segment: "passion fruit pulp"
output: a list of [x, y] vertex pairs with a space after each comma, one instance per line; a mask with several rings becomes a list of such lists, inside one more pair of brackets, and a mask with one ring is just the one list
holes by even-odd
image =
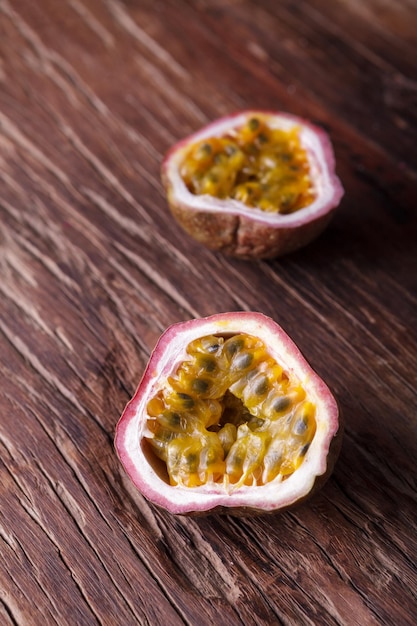
[[162, 179], [173, 216], [192, 237], [209, 248], [242, 258], [271, 258], [291, 252], [309, 243], [326, 227], [343, 194], [343, 189], [334, 171], [335, 164], [332, 146], [324, 131], [301, 119], [287, 114], [261, 111], [245, 111], [216, 121], [175, 145], [167, 154], [162, 165]]
[[119, 456], [129, 476], [145, 497], [173, 513], [192, 514], [215, 511], [245, 514], [277, 511], [295, 504], [310, 495], [318, 482], [322, 483], [331, 471], [337, 452], [340, 433], [337, 404], [328, 388], [307, 363], [295, 345], [274, 321], [259, 313], [240, 313], [220, 314], [171, 326], [160, 338], [134, 396], [126, 408], [117, 426], [115, 444]]
[[179, 172], [187, 187], [192, 193], [200, 195], [207, 194], [224, 199], [235, 199], [249, 206], [265, 211], [285, 214], [294, 212], [312, 203], [315, 196], [313, 184], [310, 175], [307, 156], [299, 141], [299, 128], [295, 126], [288, 130], [271, 128], [266, 122], [258, 117], [251, 117], [243, 127], [231, 130], [221, 137], [210, 137], [191, 144]]

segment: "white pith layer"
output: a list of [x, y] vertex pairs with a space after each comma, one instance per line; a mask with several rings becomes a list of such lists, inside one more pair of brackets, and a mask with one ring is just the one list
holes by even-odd
[[[171, 153], [165, 165], [165, 176], [169, 182], [170, 192], [170, 201], [175, 204], [184, 205], [195, 210], [243, 215], [270, 225], [277, 225], [290, 228], [312, 220], [328, 210], [330, 206], [334, 206], [338, 203], [343, 192], [338, 179], [334, 175], [334, 159], [332, 149], [324, 133], [297, 119], [290, 116], [277, 114], [268, 114], [254, 111], [250, 113], [246, 112], [234, 117], [222, 119], [209, 125], [198, 132]], [[248, 119], [254, 116], [265, 119], [270, 127], [289, 130], [295, 127], [300, 129], [299, 134], [301, 145], [305, 149], [310, 169], [310, 177], [314, 186], [315, 199], [313, 203], [291, 214], [270, 213], [247, 205], [234, 199], [221, 199], [208, 195], [196, 195], [190, 192], [180, 174], [180, 168], [191, 144], [215, 136], [222, 136], [232, 129], [242, 127]]]

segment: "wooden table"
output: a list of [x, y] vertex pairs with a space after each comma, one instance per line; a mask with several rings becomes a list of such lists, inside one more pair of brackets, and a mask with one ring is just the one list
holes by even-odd
[[[1, 512], [0, 623], [19, 625], [252, 625], [413, 625], [417, 623], [417, 437], [416, 194], [417, 157], [416, 6], [412, 0], [309, 0], [0, 0], [0, 179]], [[243, 519], [230, 516], [174, 517], [150, 504], [131, 486], [115, 453], [112, 440], [119, 415], [136, 388], [156, 339], [169, 324], [186, 319], [237, 309], [262, 311], [280, 323], [335, 393], [347, 422], [343, 447], [333, 475], [321, 492], [297, 509], [271, 517]], [[318, 240], [297, 253], [271, 261], [235, 260], [203, 248], [183, 232], [170, 215], [159, 177], [162, 156], [173, 143], [223, 114], [250, 107], [282, 110], [306, 117], [329, 131], [346, 194], [330, 226]]]

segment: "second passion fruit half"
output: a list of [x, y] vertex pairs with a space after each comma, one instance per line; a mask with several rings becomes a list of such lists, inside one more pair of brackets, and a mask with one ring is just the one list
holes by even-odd
[[158, 341], [134, 397], [126, 407], [116, 429], [115, 445], [120, 459], [134, 484], [147, 499], [175, 514], [200, 514], [217, 511], [239, 514], [267, 513], [285, 509], [305, 499], [329, 476], [339, 450], [341, 432], [337, 403], [328, 388], [308, 364], [294, 343], [274, 321], [260, 313], [238, 312], [220, 314], [176, 324], [168, 328]]
[[319, 235], [327, 225], [343, 194], [343, 188], [335, 173], [335, 162], [333, 150], [327, 134], [321, 129], [304, 120], [288, 114], [262, 111], [245, 111], [217, 120], [176, 145], [167, 153], [162, 166], [162, 179], [166, 190], [168, 202], [173, 215], [186, 232], [208, 248], [241, 258], [272, 258], [283, 255], [303, 247]]

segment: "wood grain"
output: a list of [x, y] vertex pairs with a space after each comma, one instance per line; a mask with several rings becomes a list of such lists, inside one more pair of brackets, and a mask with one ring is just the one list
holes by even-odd
[[[417, 455], [417, 261], [415, 203], [417, 149], [416, 14], [413, 0], [258, 1], [252, 0], [0, 0], [0, 397], [1, 503], [0, 622], [13, 625], [160, 625], [414, 625], [417, 621], [417, 492], [415, 462]], [[229, 310], [259, 310], [279, 321], [339, 398], [347, 426], [341, 455], [331, 479], [317, 496], [293, 511], [272, 517], [249, 519], [213, 516], [201, 519], [173, 517], [147, 503], [126, 478], [113, 449], [114, 426], [140, 378], [157, 337], [172, 322]], [[303, 116], [327, 128], [335, 148], [338, 173], [346, 189], [345, 197], [329, 229], [311, 246], [278, 261], [241, 262], [211, 253], [186, 236], [170, 217], [159, 176], [161, 159], [171, 144], [223, 114], [248, 107], [275, 108]]]

